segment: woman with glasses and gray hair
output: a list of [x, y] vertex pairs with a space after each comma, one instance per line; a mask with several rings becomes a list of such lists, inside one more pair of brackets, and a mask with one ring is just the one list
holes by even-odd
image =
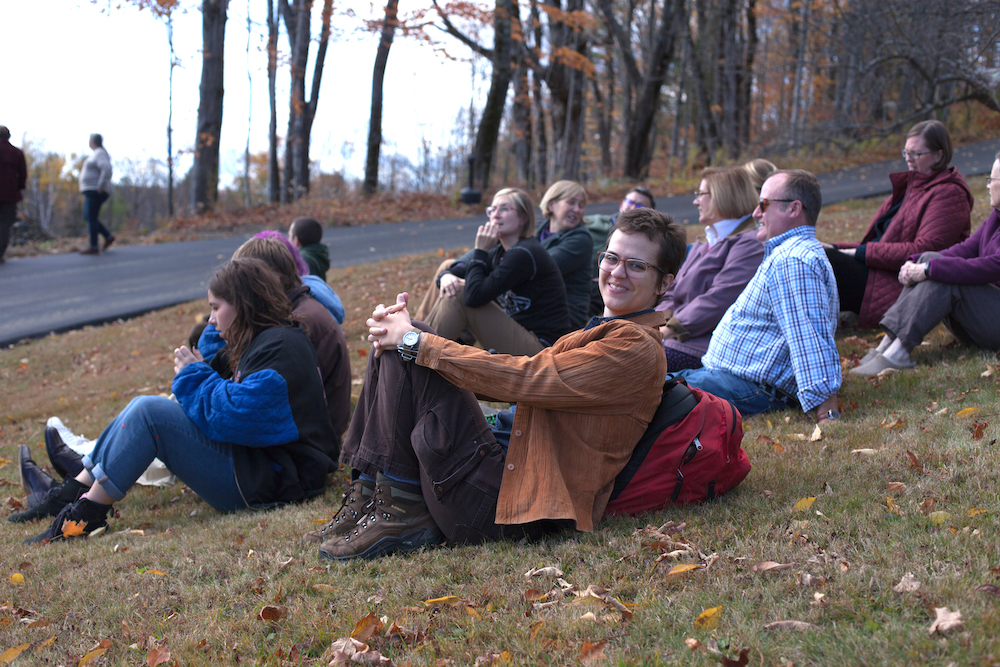
[[705, 227], [705, 235], [692, 246], [664, 300], [657, 306], [657, 310], [668, 311], [668, 323], [661, 328], [669, 372], [701, 367], [701, 358], [707, 350], [712, 334], [726, 311], [743, 291], [764, 258], [764, 246], [756, 237], [756, 225], [751, 215], [757, 205], [758, 193], [749, 172], [744, 167], [726, 168], [711, 167], [704, 170], [694, 202], [699, 211], [699, 220]]
[[490, 220], [478, 229], [474, 249], [446, 268], [437, 276], [436, 289], [432, 288], [418, 311], [428, 325], [444, 338], [458, 341], [466, 331], [485, 348], [504, 354], [532, 356], [571, 330], [566, 298], [566, 289], [558, 266], [534, 235], [535, 227], [534, 206], [528, 194], [520, 190], [509, 188], [498, 191], [487, 211]]
[[909, 171], [890, 174], [892, 193], [883, 203], [860, 242], [824, 244], [837, 280], [841, 310], [857, 314], [859, 327], [874, 328], [903, 290], [896, 276], [908, 257], [930, 251], [944, 250], [967, 238], [970, 232], [970, 216], [974, 198], [965, 180], [956, 167], [948, 167], [952, 156], [952, 143], [947, 129], [940, 121], [917, 122], [908, 132], [902, 155]]

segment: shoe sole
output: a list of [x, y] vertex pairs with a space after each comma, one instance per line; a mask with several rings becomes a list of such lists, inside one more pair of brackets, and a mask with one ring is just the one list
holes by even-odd
[[326, 560], [343, 561], [357, 559], [372, 559], [394, 553], [407, 553], [416, 551], [426, 546], [434, 546], [443, 541], [443, 534], [437, 529], [421, 529], [402, 536], [384, 537], [363, 552], [341, 556], [333, 554], [321, 548], [319, 550], [319, 557]]

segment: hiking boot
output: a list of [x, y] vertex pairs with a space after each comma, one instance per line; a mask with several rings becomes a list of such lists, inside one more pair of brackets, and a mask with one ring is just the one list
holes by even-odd
[[50, 488], [55, 484], [54, 479], [36, 464], [31, 457], [29, 446], [21, 444], [19, 448], [19, 470], [21, 483], [26, 495], [27, 507], [30, 509], [43, 502]]
[[332, 537], [322, 544], [319, 550], [320, 558], [335, 560], [348, 560], [356, 558], [374, 558], [382, 555], [415, 551], [425, 546], [435, 545], [443, 541], [443, 536], [419, 492], [406, 491], [380, 474], [373, 499], [353, 528], [344, 534]]
[[116, 237], [112, 235], [106, 238], [105, 241], [103, 248], [104, 251], [107, 251], [110, 246], [115, 242], [116, 238]]
[[79, 250], [79, 254], [84, 255], [98, 255], [100, 252], [97, 247], [90, 247]]
[[350, 487], [343, 497], [340, 508], [331, 521], [320, 529], [308, 532], [302, 537], [302, 542], [306, 544], [321, 544], [332, 537], [343, 534], [352, 529], [374, 495], [376, 486], [374, 482], [358, 478], [353, 481]]
[[48, 529], [38, 535], [23, 540], [22, 544], [30, 544], [42, 542], [60, 541], [76, 537], [96, 536], [104, 533], [108, 524], [106, 518], [113, 506], [95, 503], [86, 498], [80, 498], [76, 502], [66, 505], [58, 514]]
[[74, 478], [83, 470], [82, 456], [66, 445], [55, 427], [47, 426], [44, 433], [46, 449], [50, 461], [54, 469], [63, 479]]
[[6, 519], [10, 522], [26, 522], [41, 518], [58, 515], [63, 508], [73, 503], [89, 488], [71, 477], [59, 484], [54, 484], [48, 491], [43, 499], [33, 507], [19, 513], [10, 514]]

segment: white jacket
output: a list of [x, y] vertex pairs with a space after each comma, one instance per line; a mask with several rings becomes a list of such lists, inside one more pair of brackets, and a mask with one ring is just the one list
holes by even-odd
[[108, 194], [112, 193], [112, 178], [113, 168], [108, 154], [102, 146], [94, 149], [92, 155], [86, 159], [81, 170], [79, 181], [79, 190], [82, 192], [90, 190], [102, 190]]

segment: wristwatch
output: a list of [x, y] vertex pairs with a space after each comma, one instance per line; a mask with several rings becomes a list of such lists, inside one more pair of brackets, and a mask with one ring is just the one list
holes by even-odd
[[834, 409], [830, 409], [824, 413], [818, 414], [818, 420], [821, 419], [836, 420], [841, 417], [841, 413]]
[[418, 353], [421, 330], [416, 328], [403, 335], [402, 344], [397, 348], [401, 358], [405, 361], [412, 361], [416, 359]]

